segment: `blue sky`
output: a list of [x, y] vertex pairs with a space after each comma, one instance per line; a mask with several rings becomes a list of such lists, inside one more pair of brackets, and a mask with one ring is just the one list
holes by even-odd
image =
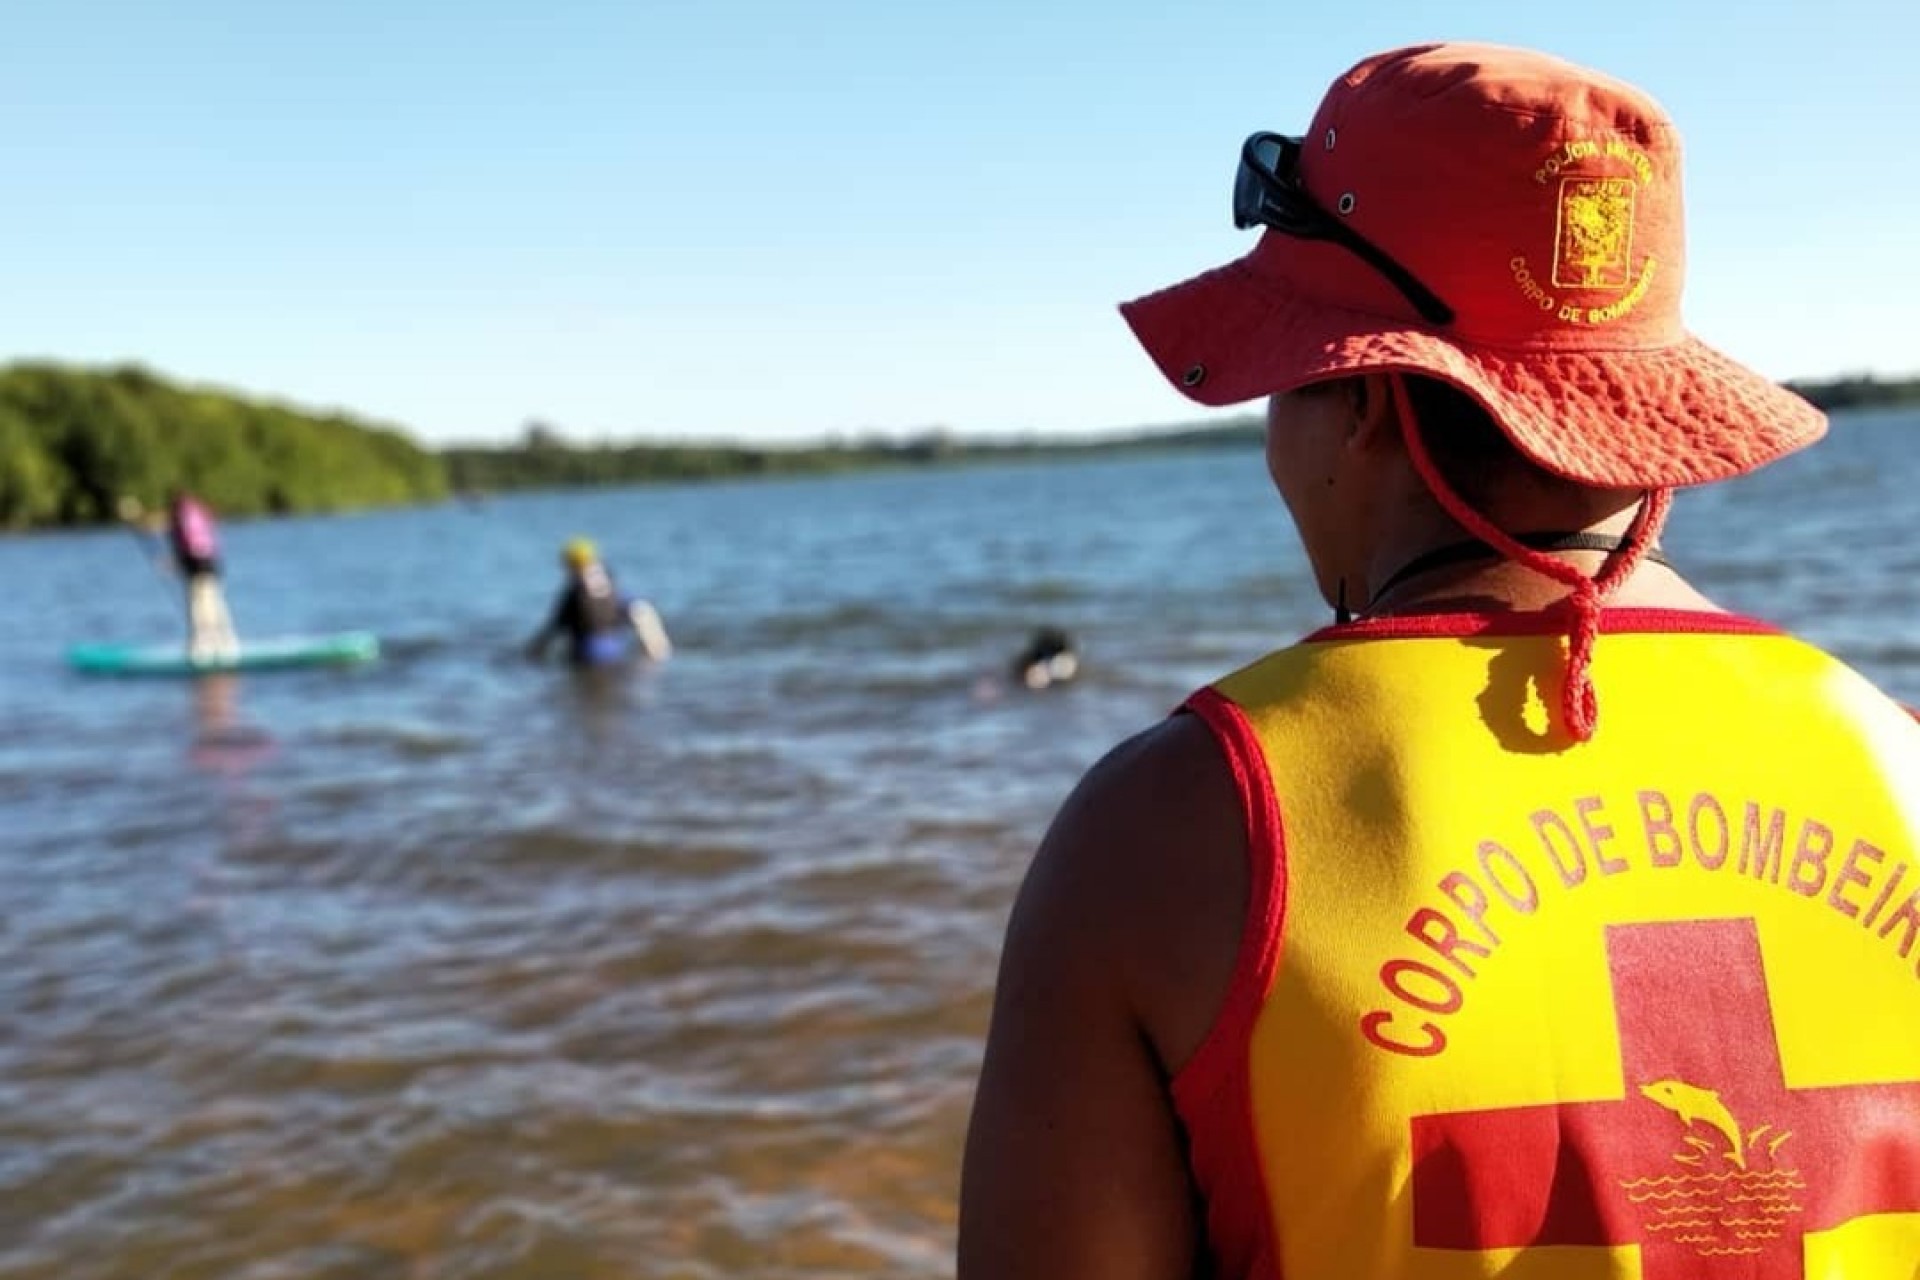
[[1758, 1], [1735, 7], [1648, 0], [1574, 6], [1528, 0], [1300, 5], [1116, 0], [453, 2], [196, 0], [103, 4], [14, 5], [0, 52], [0, 359], [137, 360], [174, 376], [378, 416], [432, 440], [506, 438], [537, 417], [574, 436], [796, 439], [944, 424], [965, 433], [1071, 432], [1200, 417], [1159, 380], [1113, 310], [1114, 303], [1245, 252], [1225, 210], [1236, 146], [1253, 128], [1302, 129], [1329, 80], [1369, 51], [1440, 37], [1536, 45], [1642, 84], [1676, 116], [1688, 144], [1689, 320], [1700, 335], [1776, 377], [1920, 370], [1920, 63], [1920, 7], [1907, 0]]

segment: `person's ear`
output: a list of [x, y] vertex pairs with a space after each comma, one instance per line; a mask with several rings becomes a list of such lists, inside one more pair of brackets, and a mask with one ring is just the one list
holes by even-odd
[[1396, 402], [1392, 386], [1393, 374], [1374, 373], [1348, 378], [1345, 383], [1349, 420], [1346, 444], [1348, 448], [1364, 452], [1397, 446], [1401, 439]]

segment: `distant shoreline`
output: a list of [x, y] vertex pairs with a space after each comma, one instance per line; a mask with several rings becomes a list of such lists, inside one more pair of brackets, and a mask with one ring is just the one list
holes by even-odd
[[[1038, 436], [1012, 441], [973, 440], [938, 428], [903, 440], [874, 439], [848, 443], [771, 446], [630, 442], [583, 445], [567, 443], [550, 429], [535, 423], [519, 443], [500, 445], [455, 445], [439, 450], [455, 493], [477, 495], [524, 490], [551, 490], [888, 469], [967, 463], [1089, 457], [1257, 444], [1264, 434], [1261, 416], [1249, 414], [1202, 424], [1176, 424], [1072, 439]], [[1827, 412], [1920, 403], [1920, 377], [1893, 381], [1851, 375], [1831, 380], [1790, 382], [1783, 385]]]
[[1790, 380], [1782, 384], [1826, 412], [1847, 409], [1920, 405], [1920, 377], [1892, 380], [1880, 379], [1870, 375], [1856, 375], [1822, 380]]
[[[1070, 438], [1035, 435], [1011, 440], [973, 439], [940, 427], [901, 437], [874, 436], [810, 444], [627, 442], [576, 445], [542, 423], [529, 424], [519, 442], [427, 448], [402, 429], [209, 388], [172, 383], [136, 366], [97, 370], [33, 363], [0, 366], [0, 529], [84, 528], [111, 524], [119, 501], [131, 496], [153, 510], [174, 486], [196, 490], [226, 517], [314, 514], [434, 504], [450, 497], [474, 502], [496, 494], [814, 475], [1258, 446], [1264, 430], [1259, 414]], [[1920, 404], [1920, 377], [1888, 379], [1859, 375], [1782, 384], [1827, 412]]]

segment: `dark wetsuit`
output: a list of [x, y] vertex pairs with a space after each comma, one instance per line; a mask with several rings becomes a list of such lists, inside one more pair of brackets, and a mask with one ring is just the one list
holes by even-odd
[[564, 633], [568, 638], [570, 659], [576, 663], [589, 664], [611, 661], [626, 655], [634, 638], [624, 602], [604, 568], [593, 565], [575, 575], [558, 598], [548, 624], [548, 631]]

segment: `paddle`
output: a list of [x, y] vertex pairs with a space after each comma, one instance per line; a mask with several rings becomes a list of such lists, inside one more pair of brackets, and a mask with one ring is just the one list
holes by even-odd
[[135, 538], [142, 552], [142, 557], [155, 575], [154, 579], [167, 595], [172, 608], [184, 616], [187, 611], [186, 602], [176, 584], [163, 556], [163, 535], [147, 518], [143, 504], [133, 495], [122, 495], [116, 505], [116, 511], [124, 526]]
[[637, 599], [629, 602], [627, 606], [627, 617], [646, 656], [654, 662], [663, 662], [672, 655], [672, 645], [657, 610], [647, 600]]

